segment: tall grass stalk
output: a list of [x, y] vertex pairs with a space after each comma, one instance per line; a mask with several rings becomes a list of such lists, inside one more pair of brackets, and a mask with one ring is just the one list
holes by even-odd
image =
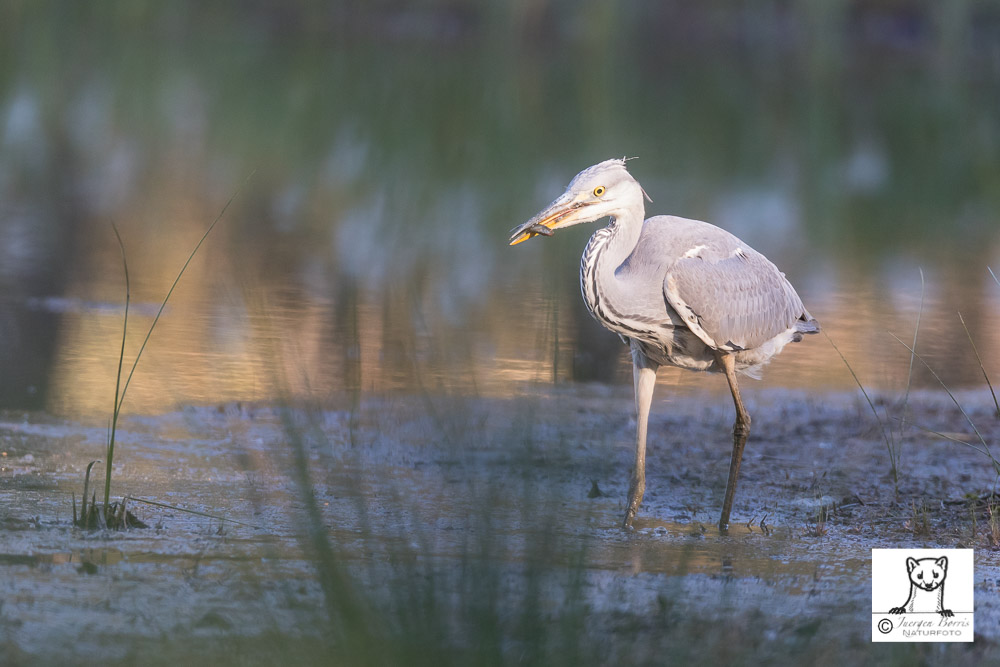
[[[913, 339], [912, 348], [916, 350], [918, 336], [924, 303], [925, 293], [925, 280], [922, 268], [918, 268], [921, 282], [921, 294], [914, 332]], [[902, 410], [902, 427], [905, 427], [907, 415], [908, 400], [912, 384], [913, 367], [915, 358], [915, 354], [911, 353], [908, 371], [906, 387]]]
[[[116, 225], [112, 221], [112, 226], [122, 257], [125, 282], [125, 301], [121, 345], [118, 362], [116, 377], [113, 411], [110, 425], [106, 450], [106, 470], [104, 494], [104, 514], [107, 515], [110, 499], [111, 478], [117, 427], [121, 406], [124, 399], [124, 391], [121, 387], [121, 382], [128, 326], [128, 317], [130, 301], [130, 282], [128, 270], [127, 257], [124, 245]], [[136, 364], [141, 354], [141, 349], [136, 358]]]
[[[918, 424], [912, 424], [918, 429], [934, 436], [968, 447], [985, 456], [992, 458], [990, 453], [979, 446], [950, 434], [942, 432], [922, 426]], [[996, 471], [1000, 474], [1000, 470]]]
[[[993, 271], [991, 267], [987, 267], [990, 274], [1000, 288], [1000, 280], [997, 276]], [[993, 394], [996, 410], [997, 408], [997, 418], [1000, 419], [1000, 403], [997, 402], [997, 398], [995, 393]], [[993, 391], [992, 384], [990, 387], [991, 391]], [[984, 373], [985, 375], [985, 368]]]
[[128, 317], [130, 298], [130, 284], [125, 247], [117, 227], [111, 223], [122, 255], [125, 282], [125, 308], [123, 320], [122, 338], [116, 378], [114, 401], [106, 451], [104, 502], [103, 515], [107, 517], [110, 505], [111, 480], [117, 428], [122, 406], [131, 380], [147, 345], [171, 296], [195, 255], [254, 173], [252, 171], [245, 181], [232, 195], [218, 215], [208, 227], [188, 256], [166, 294], [144, 338], [123, 384], [122, 375], [124, 364], [125, 347], [128, 331]]
[[934, 369], [918, 354], [903, 341], [889, 331], [889, 333], [894, 339], [909, 350], [928, 370], [943, 388], [969, 424], [978, 438], [982, 446], [982, 451], [987, 455], [998, 475], [1000, 475], [1000, 462], [992, 454], [987, 441], [964, 408], [947, 385], [940, 377]]
[[[527, 451], [513, 458], [526, 462], [487, 482], [479, 457], [467, 457], [469, 441], [479, 441], [493, 451], [510, 452], [523, 442], [523, 414], [502, 430], [469, 425], [468, 416], [442, 412], [441, 421], [429, 420], [426, 432], [413, 431], [414, 443], [397, 443], [401, 453], [425, 439], [440, 448], [439, 453], [457, 466], [443, 506], [431, 509], [405, 478], [397, 488], [391, 465], [364, 484], [356, 475], [322, 479], [340, 463], [340, 454], [318, 466], [315, 460], [346, 446], [346, 434], [331, 441], [328, 417], [313, 404], [300, 409], [284, 403], [279, 407], [290, 482], [296, 493], [295, 519], [301, 528], [298, 539], [313, 563], [326, 614], [319, 618], [327, 644], [322, 664], [491, 665], [517, 664], [584, 665], [597, 646], [586, 632], [590, 611], [586, 591], [589, 539], [568, 538], [559, 528], [559, 512], [536, 517], [537, 508], [554, 506], [548, 491], [534, 479], [539, 451]], [[323, 509], [330, 494], [354, 501], [362, 517], [349, 543], [330, 531], [337, 515]], [[384, 406], [365, 420], [364, 441], [378, 439], [382, 420], [397, 424], [399, 416], [386, 412]], [[442, 548], [441, 535], [426, 520], [428, 511], [459, 531], [448, 537], [449, 546]], [[369, 504], [383, 509], [370, 522], [364, 515]], [[450, 440], [462, 428], [467, 429], [464, 441]], [[557, 611], [550, 608], [554, 594], [561, 600]], [[358, 459], [345, 472], [367, 464]], [[355, 449], [340, 452], [354, 459]]]
[[896, 433], [892, 426], [885, 423], [878, 413], [871, 399], [847, 359], [825, 331], [823, 332], [827, 339], [844, 362], [856, 383], [860, 388], [877, 420], [888, 451], [895, 490], [898, 494], [898, 465], [900, 460], [901, 432], [906, 426], [907, 422], [908, 403], [912, 382], [914, 361], [917, 357], [915, 350], [919, 334], [925, 298], [925, 279], [922, 268], [918, 268], [921, 284], [920, 301], [914, 329], [912, 347], [908, 347], [911, 352], [906, 384], [899, 421], [900, 433]]
[[966, 333], [983, 374], [985, 380], [993, 398], [995, 407], [995, 415], [1000, 419], [1000, 402], [998, 402], [998, 398], [980, 355], [971, 334], [960, 311], [958, 316]]
[[825, 330], [821, 330], [823, 334], [845, 364], [856, 383], [860, 389], [877, 421], [890, 458], [890, 463], [895, 487], [898, 493], [898, 476], [897, 453], [893, 445], [889, 430], [879, 414], [871, 398], [847, 359]]
[[226, 522], [250, 528], [259, 529], [261, 526], [240, 521], [227, 517], [221, 515], [203, 512], [170, 504], [130, 495], [127, 495], [125, 500], [149, 505], [212, 519], [222, 522]]

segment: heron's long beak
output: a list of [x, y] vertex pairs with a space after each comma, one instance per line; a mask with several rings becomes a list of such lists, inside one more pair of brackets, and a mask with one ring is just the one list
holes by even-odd
[[578, 196], [566, 194], [556, 200], [530, 220], [511, 231], [510, 245], [515, 245], [538, 235], [552, 235], [553, 230], [576, 223], [582, 209], [595, 202], [580, 201]]

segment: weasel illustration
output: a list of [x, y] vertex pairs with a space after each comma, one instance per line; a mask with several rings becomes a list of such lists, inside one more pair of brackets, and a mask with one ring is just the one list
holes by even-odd
[[906, 565], [911, 584], [909, 597], [905, 603], [901, 606], [890, 609], [889, 614], [896, 614], [922, 612], [937, 612], [943, 617], [953, 617], [953, 611], [944, 608], [944, 583], [947, 573], [947, 556], [938, 558], [925, 558], [921, 559], [907, 558]]

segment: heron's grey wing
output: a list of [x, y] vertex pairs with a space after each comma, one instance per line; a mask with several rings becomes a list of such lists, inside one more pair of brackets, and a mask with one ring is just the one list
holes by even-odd
[[670, 266], [664, 280], [664, 292], [668, 302], [684, 320], [686, 325], [703, 341], [712, 348], [729, 351], [755, 348], [795, 326], [796, 321], [806, 313], [804, 306], [791, 285], [772, 263], [759, 253], [745, 246], [723, 253], [714, 248], [703, 246], [701, 252], [688, 253]]

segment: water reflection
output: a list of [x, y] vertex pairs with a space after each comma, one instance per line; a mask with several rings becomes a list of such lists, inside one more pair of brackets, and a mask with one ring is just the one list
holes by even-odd
[[[104, 7], [57, 19], [40, 10], [8, 7], [3, 57], [14, 74], [0, 80], [0, 360], [0, 407], [43, 408], [63, 413], [101, 413], [109, 409], [121, 324], [122, 270], [109, 223], [118, 224], [128, 245], [134, 303], [155, 306], [198, 237], [250, 171], [254, 177], [186, 275], [130, 389], [129, 410], [161, 411], [176, 403], [304, 397], [350, 401], [368, 391], [512, 393], [531, 382], [630, 381], [623, 347], [587, 316], [577, 291], [577, 263], [589, 229], [508, 249], [504, 233], [553, 197], [579, 168], [613, 155], [639, 155], [631, 168], [655, 201], [647, 211], [708, 219], [732, 230], [777, 262], [868, 385], [897, 390], [907, 381], [909, 354], [887, 331], [909, 340], [920, 312], [919, 352], [952, 385], [982, 386], [981, 371], [956, 313], [961, 313], [990, 373], [1000, 377], [1000, 289], [985, 267], [999, 267], [996, 69], [948, 31], [903, 39], [895, 21], [879, 24], [862, 11], [840, 32], [845, 16], [818, 16], [810, 3], [793, 4], [787, 16], [654, 11], [649, 20], [594, 9], [553, 31], [551, 8], [502, 16], [472, 4], [452, 14], [431, 4], [421, 13], [365, 12], [322, 15], [293, 4], [282, 19], [260, 9], [238, 19], [143, 5], [131, 14]], [[848, 390], [854, 383], [834, 350], [821, 338], [788, 348], [766, 373], [766, 384]], [[725, 388], [710, 378], [679, 374], [668, 379], [681, 392], [693, 387]], [[914, 384], [934, 385], [931, 375], [917, 364]], [[150, 315], [135, 310], [133, 333], [141, 333]], [[800, 40], [784, 32], [790, 25], [821, 38]], [[695, 25], [714, 48], [692, 42]], [[141, 39], [122, 27], [146, 26]]]

